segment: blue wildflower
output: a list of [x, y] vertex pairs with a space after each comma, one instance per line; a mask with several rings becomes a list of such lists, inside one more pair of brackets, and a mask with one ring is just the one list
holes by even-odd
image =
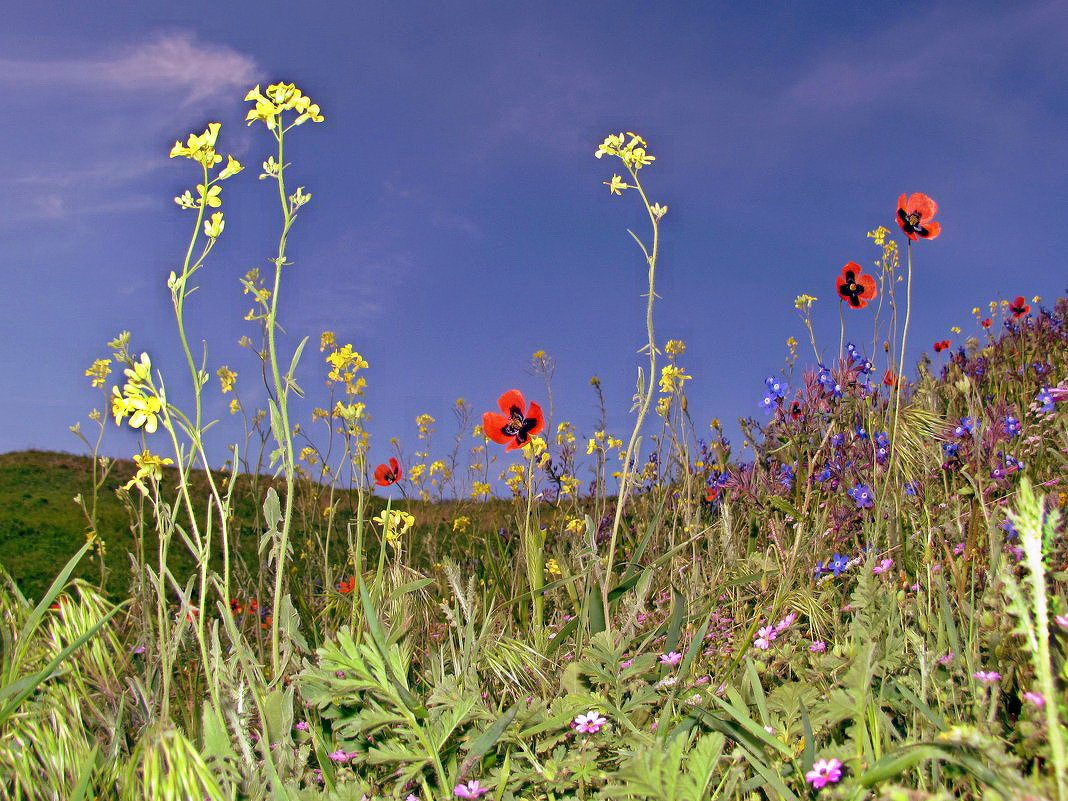
[[866, 485], [858, 485], [846, 492], [854, 501], [858, 508], [870, 508], [874, 505], [874, 501], [871, 490]]
[[771, 395], [765, 395], [758, 404], [759, 407], [764, 410], [766, 414], [770, 414], [776, 407], [776, 403], [775, 398]]
[[779, 483], [786, 488], [792, 488], [795, 478], [795, 472], [794, 468], [788, 465], [781, 465], [780, 470]]
[[906, 496], [913, 497], [918, 496], [920, 489], [919, 483], [914, 481], [910, 482], [905, 482], [904, 488]]
[[855, 429], [854, 433], [857, 439], [864, 440], [868, 440], [868, 435], [866, 431], [863, 427], [858, 425]]
[[1053, 413], [1055, 410], [1055, 401], [1048, 387], [1043, 387], [1035, 398], [1035, 402], [1041, 404], [1040, 411], [1047, 414]]
[[834, 555], [828, 564], [827, 569], [837, 577], [848, 568], [848, 564], [849, 560], [844, 556], [835, 553]]
[[824, 467], [817, 477], [817, 481], [822, 482], [830, 481], [833, 476], [833, 472], [829, 463], [825, 463]]
[[974, 430], [974, 422], [972, 418], [968, 417], [960, 418], [959, 424], [954, 429], [953, 435], [958, 439], [962, 439], [966, 437], [971, 437]]
[[1002, 425], [1007, 436], [1014, 438], [1020, 435], [1022, 431], [1022, 427], [1020, 421], [1011, 414], [1006, 414], [1001, 421]]
[[769, 395], [780, 399], [784, 398], [787, 388], [787, 384], [783, 381], [773, 376], [768, 376], [765, 380]]

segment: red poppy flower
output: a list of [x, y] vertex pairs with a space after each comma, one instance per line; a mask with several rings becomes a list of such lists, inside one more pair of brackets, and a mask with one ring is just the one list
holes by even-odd
[[790, 413], [791, 417], [796, 420], [803, 418], [803, 410], [801, 405], [799, 401], [794, 401], [791, 406]]
[[934, 343], [933, 348], [936, 353], [940, 352], [949, 348], [951, 344], [949, 340], [945, 340], [938, 342]]
[[718, 487], [708, 487], [706, 490], [706, 502], [711, 503], [717, 500], [719, 496], [720, 491]]
[[517, 390], [512, 389], [504, 393], [498, 401], [502, 414], [489, 412], [483, 415], [483, 429], [486, 436], [495, 443], [506, 445], [506, 450], [511, 451], [522, 447], [544, 428], [544, 416], [538, 403], [531, 402], [528, 409], [522, 394]]
[[374, 472], [375, 483], [380, 486], [389, 486], [398, 482], [403, 476], [403, 472], [396, 458], [389, 458], [389, 464], [381, 464], [377, 466]]
[[338, 583], [338, 588], [341, 593], [347, 594], [353, 592], [356, 585], [355, 577], [351, 577], [346, 581], [344, 580]]
[[884, 385], [892, 388], [896, 385], [900, 384], [900, 380], [891, 370], [887, 370], [883, 378]]
[[1018, 296], [1009, 307], [1009, 309], [1012, 313], [1014, 318], [1018, 319], [1026, 315], [1030, 312], [1030, 306], [1025, 302], [1025, 298], [1022, 296]]
[[992, 322], [991, 318], [986, 318], [981, 321], [981, 323], [982, 327], [987, 328], [991, 327]]
[[839, 297], [853, 308], [863, 308], [877, 296], [877, 284], [872, 276], [864, 274], [861, 267], [853, 262], [849, 262], [844, 266], [836, 284]]
[[900, 195], [897, 213], [897, 220], [904, 233], [910, 240], [927, 239], [935, 239], [940, 233], [940, 224], [932, 221], [938, 209], [937, 203], [928, 196], [921, 193], [915, 193], [908, 197], [904, 194]]

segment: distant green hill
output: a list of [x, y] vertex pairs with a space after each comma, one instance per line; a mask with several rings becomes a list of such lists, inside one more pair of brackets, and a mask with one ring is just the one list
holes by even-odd
[[[86, 540], [87, 520], [73, 498], [80, 494], [87, 499], [92, 490], [92, 459], [86, 456], [32, 450], [0, 454], [0, 564], [28, 597], [40, 597], [60, 569]], [[403, 501], [394, 504], [415, 514], [417, 522], [409, 556], [424, 567], [447, 554], [462, 561], [472, 538], [496, 532], [502, 520], [508, 520], [510, 503], [496, 500], [477, 502], [468, 500], [438, 502]], [[114, 491], [131, 479], [137, 468], [133, 461], [116, 460], [99, 493], [97, 511], [98, 533], [105, 543], [106, 589], [114, 597], [126, 596], [130, 582], [130, 555], [136, 545], [129, 514]], [[243, 477], [235, 494], [231, 530], [252, 579], [261, 561], [256, 549], [261, 529], [256, 515], [270, 480], [260, 476], [254, 499], [247, 477]], [[292, 540], [298, 550], [308, 531], [322, 530], [327, 488], [305, 481], [299, 488]], [[355, 515], [356, 493], [341, 490], [334, 494], [338, 530], [330, 545], [339, 572], [344, 571], [344, 523]], [[170, 562], [177, 575], [189, 575], [196, 567], [185, 547], [175, 538]], [[83, 560], [74, 574], [94, 583], [101, 582], [99, 559], [94, 555]], [[203, 500], [207, 495], [203, 471], [193, 471], [194, 497], [200, 506], [199, 519], [203, 521]], [[452, 531], [452, 521], [459, 513], [469, 516], [474, 524], [470, 533], [462, 537]], [[149, 561], [154, 561], [156, 542], [151, 529], [145, 532]], [[167, 496], [173, 498], [173, 469], [165, 472], [163, 485]], [[386, 504], [384, 498], [372, 497], [367, 515], [374, 515]], [[368, 541], [368, 557], [377, 554], [373, 537]]]

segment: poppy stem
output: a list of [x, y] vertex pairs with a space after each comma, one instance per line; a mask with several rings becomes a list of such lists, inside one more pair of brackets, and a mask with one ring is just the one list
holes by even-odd
[[907, 245], [907, 266], [905, 315], [901, 338], [897, 373], [894, 377], [894, 412], [891, 432], [890, 455], [887, 472], [887, 483], [891, 480], [896, 463], [899, 417], [901, 398], [901, 389], [906, 349], [907, 335], [910, 321], [911, 303], [912, 261], [911, 256], [912, 242], [910, 238]]
[[843, 303], [840, 299], [839, 309], [840, 323], [840, 341], [839, 352], [838, 356], [840, 362], [843, 357], [844, 349], [844, 314]]

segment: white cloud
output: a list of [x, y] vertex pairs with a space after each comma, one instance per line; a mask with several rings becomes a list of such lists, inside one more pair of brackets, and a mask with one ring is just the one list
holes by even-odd
[[42, 60], [18, 59], [0, 59], [0, 82], [9, 84], [64, 87], [76, 86], [82, 90], [133, 92], [148, 91], [173, 91], [183, 95], [183, 103], [190, 103], [212, 97], [232, 95], [236, 91], [244, 91], [262, 79], [262, 71], [254, 59], [228, 47], [199, 41], [194, 33], [180, 31], [158, 34], [150, 41], [120, 49], [116, 53], [82, 58]]

